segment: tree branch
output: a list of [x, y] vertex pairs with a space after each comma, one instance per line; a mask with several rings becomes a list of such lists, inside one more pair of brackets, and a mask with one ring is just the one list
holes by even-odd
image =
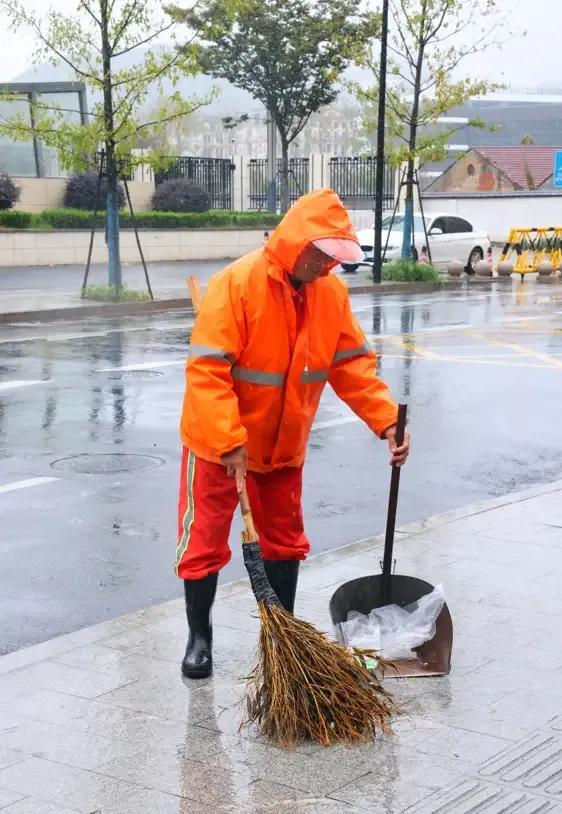
[[[116, 58], [128, 53], [147, 44], [176, 25], [176, 21], [172, 21], [161, 29], [142, 40], [117, 52], [112, 53], [112, 57]], [[116, 40], [116, 44], [119, 40]]]
[[0, 0], [0, 4], [7, 9], [9, 14], [14, 15], [24, 22], [30, 27], [34, 29], [40, 41], [60, 59], [66, 64], [78, 75], [86, 79], [94, 80], [97, 78], [95, 75], [85, 72], [76, 65], [53, 44], [43, 33], [39, 24], [29, 17], [22, 11], [13, 7], [5, 0]]
[[87, 12], [97, 25], [101, 28], [101, 22], [91, 9], [88, 3], [84, 0], [80, 0], [80, 6]]
[[191, 110], [169, 115], [158, 120], [154, 120], [137, 126], [136, 129], [137, 133], [144, 129], [157, 125], [161, 125], [171, 121], [175, 121], [191, 114], [198, 110], [206, 104], [202, 102], [200, 103], [196, 103]]

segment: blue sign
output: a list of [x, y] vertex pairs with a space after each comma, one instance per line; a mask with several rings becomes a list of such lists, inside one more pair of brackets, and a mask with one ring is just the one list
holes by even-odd
[[554, 162], [553, 185], [556, 188], [562, 188], [562, 150], [554, 151]]

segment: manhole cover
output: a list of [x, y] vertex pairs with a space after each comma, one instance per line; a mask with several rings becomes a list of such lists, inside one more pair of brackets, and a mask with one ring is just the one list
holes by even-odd
[[110, 380], [120, 380], [125, 378], [144, 379], [152, 379], [164, 375], [162, 371], [147, 369], [148, 370], [138, 369], [132, 369], [134, 370], [121, 371], [117, 371], [107, 374], [107, 378]]
[[81, 454], [57, 460], [52, 463], [51, 467], [60, 471], [89, 474], [112, 474], [145, 470], [157, 468], [165, 463], [164, 459], [154, 456], [149, 456], [129, 454], [119, 454]]

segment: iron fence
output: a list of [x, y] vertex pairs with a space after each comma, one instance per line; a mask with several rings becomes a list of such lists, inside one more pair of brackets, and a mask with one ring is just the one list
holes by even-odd
[[[268, 159], [250, 159], [249, 164], [249, 198], [251, 211], [265, 209], [267, 197], [268, 177]], [[288, 176], [290, 201], [294, 202], [302, 195], [309, 191], [309, 158], [290, 158], [289, 163], [289, 171]], [[278, 206], [280, 202], [280, 180], [282, 173], [282, 159], [277, 160], [277, 181], [276, 186], [277, 202]]]
[[[371, 208], [376, 190], [376, 159], [372, 156], [367, 157], [335, 157], [330, 159], [329, 166], [330, 187], [335, 190], [348, 208]], [[392, 209], [395, 199], [395, 170], [385, 163], [383, 185], [383, 207]]]
[[155, 173], [155, 184], [158, 185], [169, 179], [185, 178], [202, 187], [208, 192], [211, 197], [213, 210], [233, 210], [233, 174], [235, 166], [230, 159], [205, 158], [178, 156], [171, 159], [166, 169]]

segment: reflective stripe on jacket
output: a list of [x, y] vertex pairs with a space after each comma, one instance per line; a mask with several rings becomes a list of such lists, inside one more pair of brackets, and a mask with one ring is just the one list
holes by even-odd
[[242, 445], [247, 445], [250, 470], [262, 472], [285, 466], [298, 466], [303, 462], [310, 430], [326, 382], [379, 436], [396, 423], [397, 409], [384, 383], [376, 377], [376, 359], [352, 313], [347, 288], [337, 276], [331, 274], [303, 287], [301, 317], [298, 322], [288, 275], [304, 247], [320, 237], [340, 237], [357, 240], [349, 217], [337, 195], [330, 190], [318, 190], [300, 199], [287, 214], [263, 248], [245, 256], [211, 278], [194, 325], [186, 368], [186, 386], [181, 423], [182, 443], [204, 460], [219, 462], [222, 455]]

